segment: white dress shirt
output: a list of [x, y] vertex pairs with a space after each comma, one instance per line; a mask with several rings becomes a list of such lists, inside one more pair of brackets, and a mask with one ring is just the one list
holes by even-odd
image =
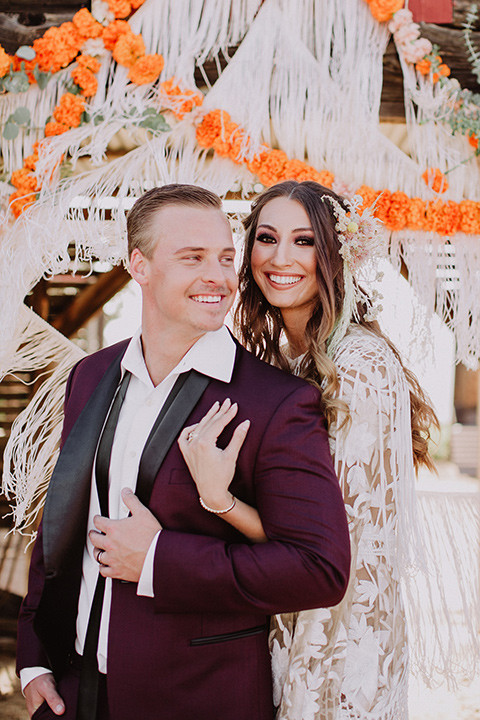
[[[194, 369], [203, 374], [227, 383], [231, 380], [235, 358], [236, 347], [228, 329], [224, 326], [217, 331], [206, 333], [197, 341], [165, 379], [155, 387], [149, 375], [144, 360], [141, 341], [141, 328], [137, 331], [128, 346], [121, 363], [122, 376], [128, 370], [132, 375], [119, 416], [114, 438], [109, 471], [109, 516], [113, 519], [127, 518], [129, 511], [121, 499], [121, 490], [127, 487], [135, 491], [140, 460], [147, 439], [158, 415], [179, 374]], [[98, 564], [95, 558], [93, 546], [87, 535], [83, 558], [82, 578], [78, 605], [76, 651], [82, 655], [90, 611], [98, 575]], [[106, 673], [107, 668], [108, 630], [111, 600], [112, 580], [107, 577], [105, 588], [97, 657], [100, 672]], [[153, 564], [158, 533], [154, 539], [147, 554], [140, 579], [137, 585], [137, 594], [153, 597]], [[87, 533], [94, 528], [93, 518], [100, 513], [95, 474], [92, 474]], [[22, 689], [35, 677], [50, 670], [34, 667], [21, 670]]]

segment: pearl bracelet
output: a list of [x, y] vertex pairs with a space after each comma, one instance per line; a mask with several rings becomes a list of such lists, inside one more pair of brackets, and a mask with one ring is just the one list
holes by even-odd
[[221, 510], [217, 510], [213, 509], [206, 505], [202, 498], [199, 495], [199, 501], [203, 509], [209, 512], [219, 515], [225, 514], [232, 510], [235, 507], [236, 503], [236, 497], [232, 495], [232, 502], [230, 506], [225, 509]]

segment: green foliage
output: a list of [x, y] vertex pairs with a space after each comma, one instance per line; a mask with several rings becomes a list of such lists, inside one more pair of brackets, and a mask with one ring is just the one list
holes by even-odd
[[7, 119], [2, 133], [4, 138], [11, 141], [17, 137], [21, 126], [27, 127], [30, 123], [31, 119], [30, 111], [25, 107], [18, 107]]
[[46, 72], [40, 71], [36, 65], [33, 71], [33, 74], [40, 90], [45, 89], [52, 74], [50, 71]]
[[23, 69], [22, 70], [15, 72], [11, 70], [3, 79], [3, 87], [6, 91], [15, 93], [26, 92], [30, 85], [27, 75]]
[[19, 127], [16, 123], [7, 121], [5, 125], [2, 133], [4, 138], [8, 140], [12, 140], [16, 138], [19, 132]]
[[142, 115], [143, 119], [138, 124], [139, 126], [147, 129], [154, 133], [166, 132], [171, 129], [164, 117], [153, 108], [148, 108], [143, 111]]
[[24, 60], [28, 61], [32, 60], [36, 57], [36, 53], [33, 47], [23, 45], [18, 48], [16, 52], [16, 56]]

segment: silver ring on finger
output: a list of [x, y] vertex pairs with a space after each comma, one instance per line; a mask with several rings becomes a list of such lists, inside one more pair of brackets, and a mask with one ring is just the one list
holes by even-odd
[[197, 433], [193, 430], [192, 430], [187, 434], [186, 439], [187, 443], [190, 443], [197, 435]]
[[101, 558], [105, 551], [106, 550], [99, 550], [97, 554], [97, 561], [99, 565], [104, 565], [104, 563], [102, 563]]

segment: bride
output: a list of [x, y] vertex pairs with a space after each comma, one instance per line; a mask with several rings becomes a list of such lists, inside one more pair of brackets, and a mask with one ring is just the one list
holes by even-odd
[[[374, 304], [359, 287], [356, 277], [360, 264], [378, 251], [378, 223], [365, 212], [360, 216], [349, 202], [315, 182], [285, 181], [263, 192], [255, 201], [250, 216], [245, 220], [246, 238], [244, 258], [240, 274], [240, 299], [236, 314], [237, 333], [245, 346], [262, 359], [303, 377], [323, 390], [322, 409], [328, 426], [332, 453], [349, 519], [352, 553], [351, 581], [343, 601], [336, 607], [281, 615], [272, 619], [271, 644], [275, 704], [278, 708], [277, 720], [405, 720], [408, 716], [408, 646], [401, 578], [415, 560], [411, 553], [415, 545], [415, 471], [421, 463], [433, 467], [428, 451], [429, 426], [438, 422], [414, 375], [405, 368], [396, 349], [381, 331], [375, 317]], [[235, 453], [223, 451], [215, 445], [218, 437], [237, 412], [227, 401], [219, 410], [215, 406], [197, 426], [184, 429], [178, 441], [201, 496], [254, 542], [267, 540], [257, 511], [239, 502], [233, 511], [220, 511], [233, 503], [228, 488], [234, 473]], [[213, 472], [220, 455], [226, 473]]]

